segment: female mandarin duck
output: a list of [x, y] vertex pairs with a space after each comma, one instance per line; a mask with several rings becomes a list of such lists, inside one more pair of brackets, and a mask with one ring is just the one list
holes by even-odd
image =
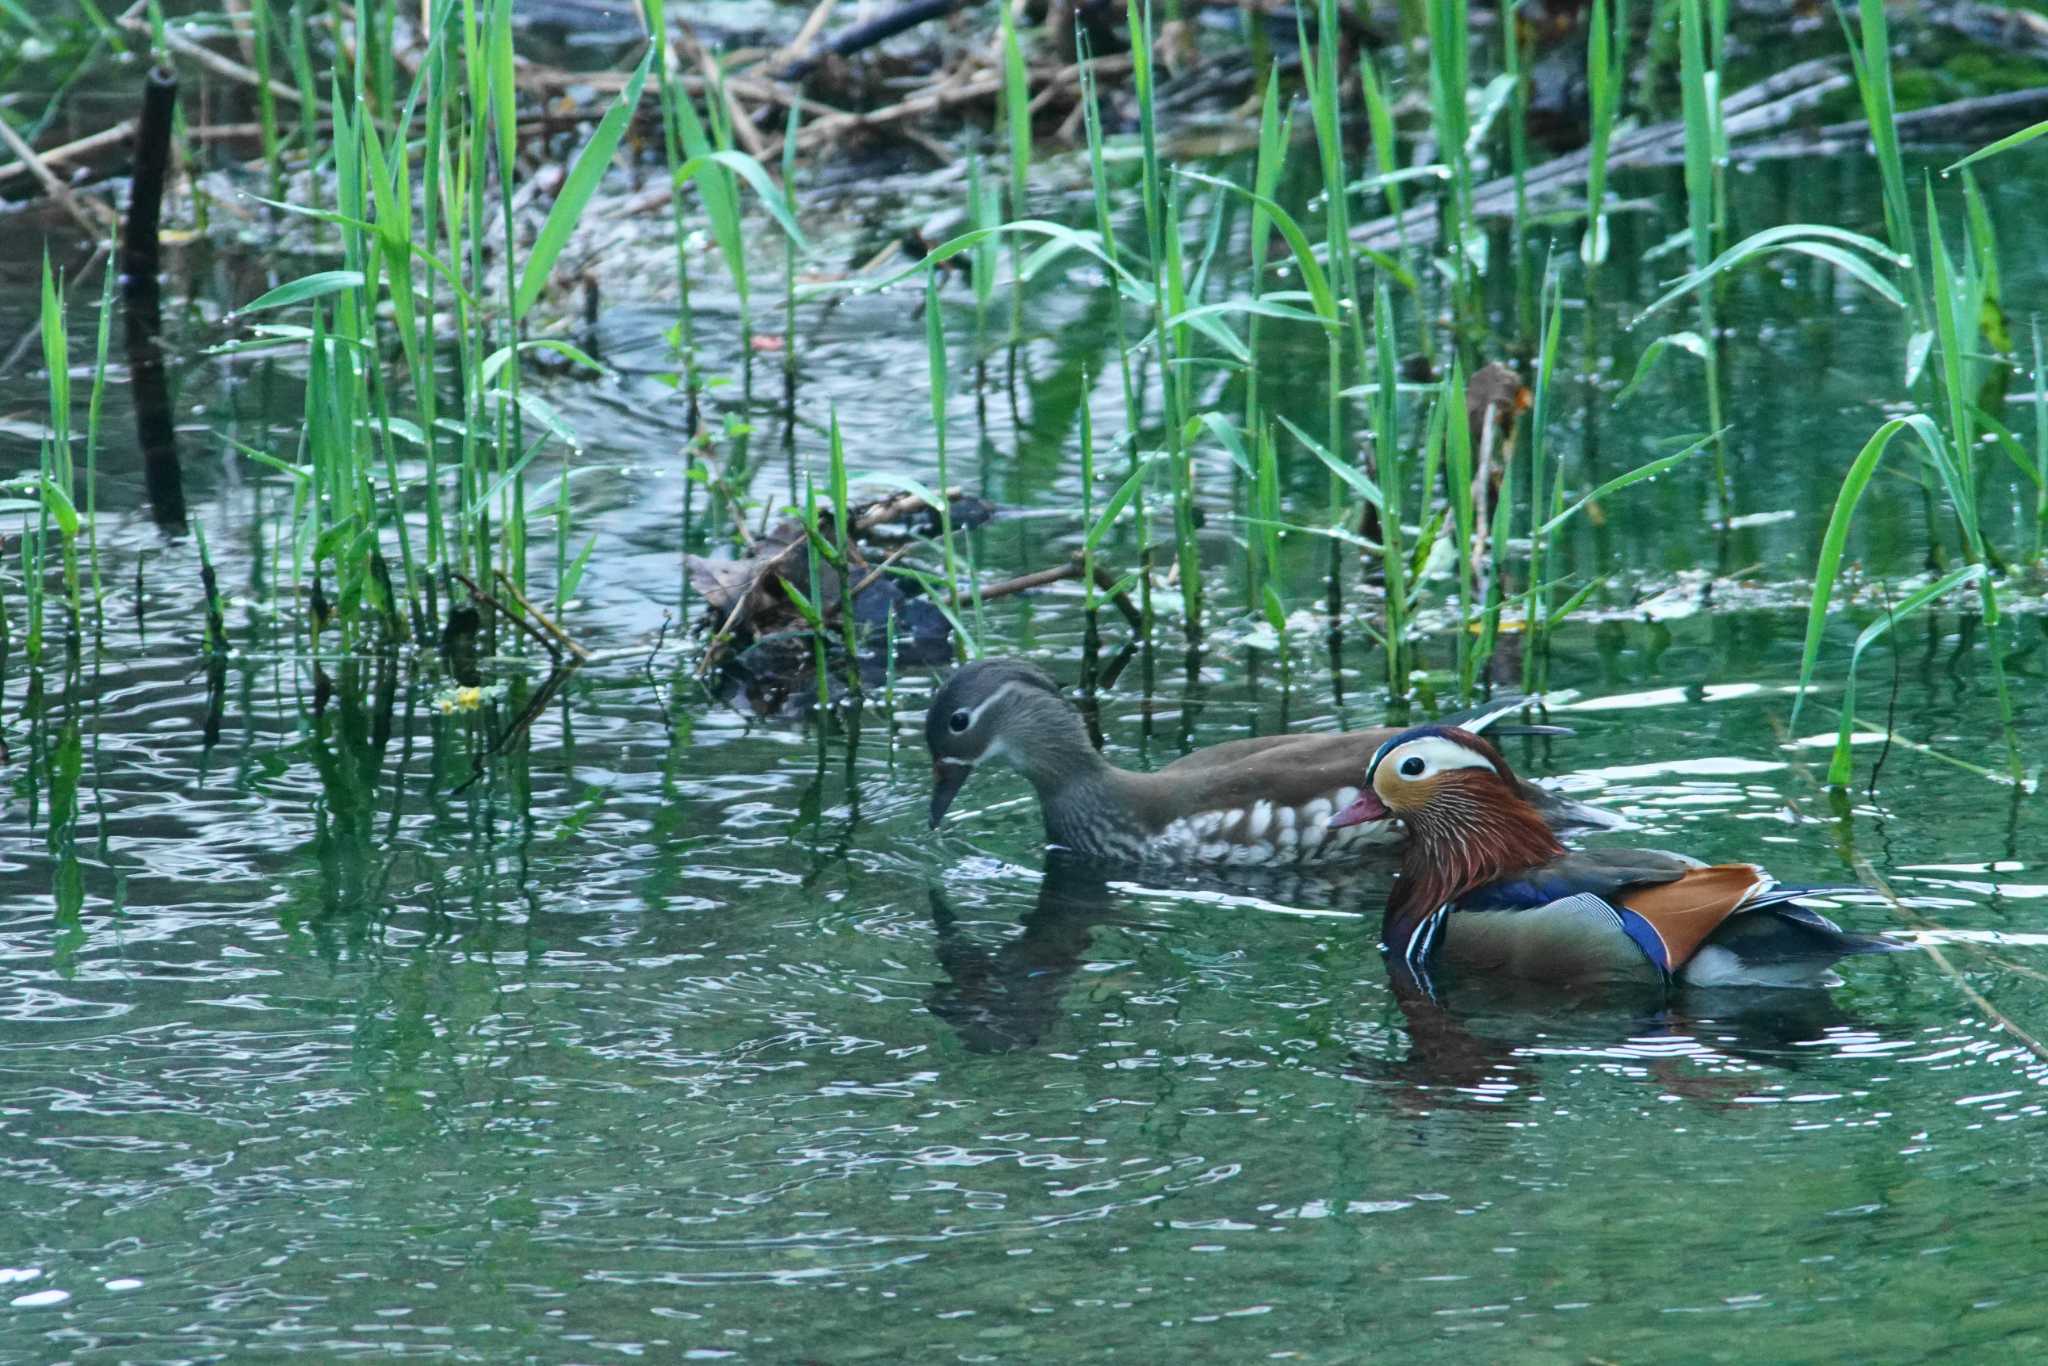
[[1427, 987], [1431, 965], [1572, 984], [1673, 981], [1696, 986], [1823, 987], [1839, 983], [1829, 966], [1843, 956], [1909, 947], [1877, 937], [1844, 932], [1800, 899], [1864, 889], [1783, 887], [1754, 864], [1714, 865], [1656, 850], [1566, 850], [1498, 751], [1483, 738], [1452, 726], [1423, 726], [1400, 733], [1380, 744], [1365, 772], [1365, 790], [1330, 822], [1340, 828], [1398, 820], [1408, 829], [1401, 867], [1386, 907], [1381, 937], [1392, 959]]
[[[926, 738], [934, 760], [931, 823], [936, 828], [978, 763], [1000, 759], [1022, 773], [1038, 792], [1048, 841], [1090, 859], [1130, 863], [1208, 867], [1336, 864], [1392, 851], [1398, 833], [1386, 818], [1338, 827], [1331, 818], [1360, 795], [1356, 777], [1393, 730], [1252, 737], [1201, 749], [1149, 774], [1118, 769], [1096, 752], [1079, 713], [1044, 671], [1018, 660], [984, 660], [964, 665], [938, 690], [926, 717]], [[1563, 824], [1614, 824], [1612, 816], [1536, 786], [1509, 779], [1519, 801]], [[1466, 719], [1476, 730], [1521, 702], [1506, 699]]]

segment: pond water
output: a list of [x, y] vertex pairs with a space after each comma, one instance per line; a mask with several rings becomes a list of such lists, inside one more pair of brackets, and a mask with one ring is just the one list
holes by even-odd
[[[108, 626], [73, 678], [6, 656], [6, 739], [14, 749], [0, 851], [0, 1361], [434, 1358], [1015, 1361], [1041, 1357], [1221, 1360], [2035, 1358], [2048, 1348], [2040, 1233], [2047, 1067], [1988, 1011], [2048, 1034], [2048, 830], [2035, 799], [1965, 765], [2002, 763], [1981, 627], [1949, 608], [1913, 619], [1865, 661], [1865, 720], [1890, 711], [1903, 738], [1846, 798], [1823, 791], [1830, 689], [1787, 731], [1810, 567], [1841, 470], [1899, 394], [1900, 319], [1816, 265], [1751, 271], [1730, 290], [1729, 398], [1739, 522], [1719, 535], [1704, 461], [1619, 496], [1563, 553], [1608, 580], [1554, 645], [1555, 714], [1575, 735], [1510, 743], [1517, 764], [1626, 814], [1636, 828], [1600, 838], [1766, 862], [1786, 880], [1843, 881], [1867, 865], [1907, 902], [1848, 905], [1855, 929], [1905, 928], [1940, 950], [1851, 963], [1835, 993], [1698, 995], [1594, 1005], [1468, 992], [1429, 1012], [1396, 1002], [1374, 944], [1382, 871], [1347, 883], [1097, 880], [1047, 863], [1026, 788], [983, 774], [935, 837], [917, 715], [932, 676], [912, 670], [854, 726], [753, 718], [709, 699], [657, 637], [678, 596], [681, 410], [660, 380], [659, 313], [612, 313], [597, 338], [618, 377], [547, 386], [584, 438], [576, 515], [603, 535], [570, 625], [608, 655], [576, 674], [504, 753], [476, 762], [540, 679], [520, 664], [504, 705], [444, 716], [435, 673], [329, 661], [329, 695], [274, 627], [269, 552], [290, 491], [214, 435], [284, 444], [301, 400], [290, 370], [198, 359], [220, 309], [261, 291], [260, 263], [227, 254], [195, 261], [172, 313], [188, 501], [220, 564], [235, 655], [211, 676], [202, 656], [196, 548], [153, 527], [118, 385], [100, 494]], [[1106, 354], [1104, 314], [1073, 276], [1032, 293], [1023, 379], [956, 384], [954, 470], [1009, 513], [978, 534], [976, 561], [991, 576], [1043, 568], [1078, 546], [1073, 418]], [[1192, 662], [1169, 626], [1098, 699], [1108, 753], [1141, 768], [1230, 736], [1375, 723], [1385, 714], [1384, 665], [1354, 630], [1335, 648], [1307, 628], [1286, 671], [1227, 612]], [[836, 402], [855, 466], [934, 478], [921, 323], [899, 294], [807, 312], [797, 457], [819, 463], [825, 405]], [[1612, 400], [1648, 338], [1612, 325], [1656, 292], [1655, 270], [1615, 267], [1602, 278], [1604, 322], [1566, 341], [1576, 372], [1554, 436], [1580, 490], [1704, 423], [1697, 366], [1673, 357], [1619, 409]], [[1756, 224], [1810, 218], [1872, 227], [1878, 187], [1860, 166], [1830, 161], [1740, 169], [1736, 202]], [[53, 921], [47, 803], [31, 754], [69, 714], [81, 724], [83, 919]], [[2048, 157], [2012, 156], [1988, 178], [2015, 316], [2040, 304]], [[1077, 678], [1086, 633], [1072, 585], [987, 603], [982, 641]], [[1872, 578], [1922, 573], [1930, 523], [1913, 482], [1874, 487], [1851, 549]], [[2036, 612], [2020, 612], [2016, 727], [2030, 764], [2048, 748]], [[1656, 209], [1617, 222], [1617, 262], [1683, 223], [1667, 175], [1622, 184]], [[33, 325], [27, 255], [5, 261], [0, 336]], [[780, 416], [762, 400], [758, 494], [781, 497]], [[0, 377], [0, 410], [32, 420], [42, 382], [21, 365]], [[1261, 363], [1313, 391], [1321, 361], [1282, 339]], [[1237, 580], [1221, 518], [1209, 546], [1221, 603]], [[1830, 679], [1871, 606], [1830, 622]], [[1301, 545], [1296, 605], [1316, 601], [1321, 547]], [[2003, 524], [2028, 497], [2005, 469], [1986, 519]], [[708, 353], [740, 349], [714, 296]], [[1117, 396], [1097, 387], [1098, 431], [1121, 424]]]

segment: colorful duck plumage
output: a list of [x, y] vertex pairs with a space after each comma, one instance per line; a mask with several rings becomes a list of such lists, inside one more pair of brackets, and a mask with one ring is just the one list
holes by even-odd
[[1710, 864], [1661, 850], [1567, 850], [1539, 811], [1520, 796], [1518, 781], [1500, 753], [1483, 738], [1452, 726], [1423, 726], [1399, 733], [1376, 750], [1357, 800], [1332, 820], [1336, 826], [1398, 819], [1408, 832], [1401, 865], [1383, 920], [1383, 942], [1396, 963], [1427, 985], [1432, 966], [1577, 984], [1630, 980], [1680, 982], [1688, 985], [1815, 987], [1835, 984], [1831, 964], [1845, 956], [1906, 947], [1881, 938], [1844, 932], [1803, 900], [1862, 891], [1858, 888], [1787, 887], [1753, 864]]

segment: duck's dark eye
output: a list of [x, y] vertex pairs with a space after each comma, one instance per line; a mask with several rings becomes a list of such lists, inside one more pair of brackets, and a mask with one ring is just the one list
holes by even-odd
[[1419, 756], [1411, 756], [1399, 765], [1399, 771], [1402, 776], [1409, 777], [1418, 777], [1424, 772], [1426, 765], [1424, 759]]
[[971, 720], [968, 710], [961, 709], [953, 713], [949, 720], [950, 729], [955, 733], [965, 732], [969, 727]]

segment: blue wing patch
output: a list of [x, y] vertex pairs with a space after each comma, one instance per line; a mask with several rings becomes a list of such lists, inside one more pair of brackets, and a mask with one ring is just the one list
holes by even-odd
[[1669, 948], [1659, 931], [1641, 915], [1625, 907], [1616, 907], [1616, 912], [1623, 928], [1661, 974], [1668, 977], [1672, 971]]

